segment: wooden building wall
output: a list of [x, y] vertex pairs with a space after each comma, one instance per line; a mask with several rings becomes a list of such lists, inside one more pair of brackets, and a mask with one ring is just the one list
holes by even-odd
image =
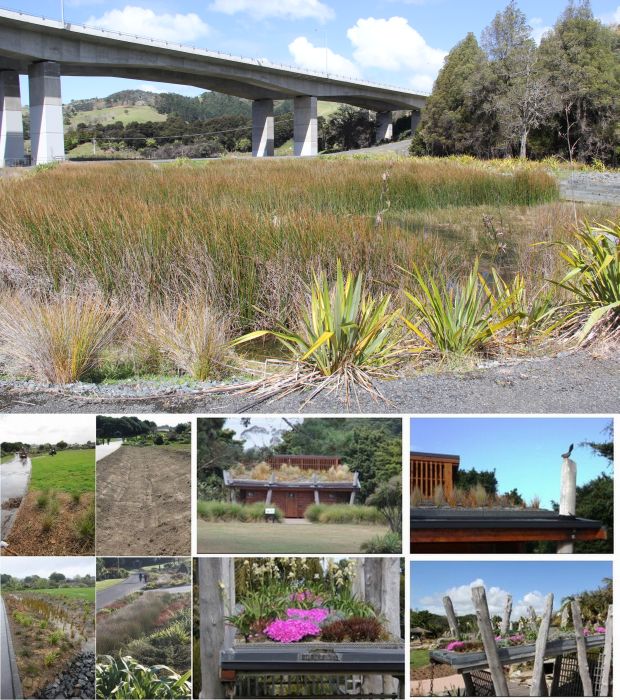
[[419, 489], [424, 499], [433, 499], [436, 487], [441, 486], [446, 496], [450, 496], [454, 487], [453, 474], [459, 463], [459, 458], [448, 455], [434, 455], [418, 453], [410, 453], [410, 489], [411, 493], [415, 488]]
[[[273, 489], [271, 503], [280, 508], [286, 517], [295, 518], [302, 518], [307, 508], [314, 503], [314, 489]], [[329, 504], [349, 503], [350, 493], [345, 491], [330, 490], [321, 489], [319, 493], [320, 503]], [[241, 489], [239, 495], [239, 502], [248, 504], [257, 503], [265, 503], [268, 489], [263, 488], [255, 489]]]

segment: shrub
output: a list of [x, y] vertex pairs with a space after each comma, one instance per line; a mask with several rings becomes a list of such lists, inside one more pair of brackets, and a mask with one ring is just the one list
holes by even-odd
[[14, 373], [58, 383], [69, 383], [80, 379], [97, 366], [102, 354], [119, 335], [123, 316], [115, 305], [97, 295], [59, 293], [48, 298], [11, 295], [3, 297], [0, 301], [0, 358]]
[[107, 698], [111, 700], [130, 698], [149, 698], [156, 700], [163, 698], [191, 698], [191, 689], [190, 679], [191, 670], [182, 675], [178, 674], [170, 668], [162, 665], [151, 667], [144, 666], [128, 655], [116, 660], [111, 656], [104, 656], [96, 666], [96, 698]]
[[36, 500], [36, 504], [39, 509], [43, 509], [46, 508], [49, 502], [49, 491], [44, 491], [37, 495]]
[[383, 514], [376, 508], [372, 506], [358, 505], [340, 505], [312, 504], [305, 510], [304, 517], [311, 522], [324, 524], [329, 523], [333, 524], [354, 523], [385, 524], [386, 520]]
[[162, 445], [164, 444], [164, 440], [161, 434], [157, 434], [154, 439], [153, 442], [154, 445]]
[[83, 548], [94, 551], [95, 535], [95, 505], [93, 501], [89, 506], [87, 511], [76, 521], [75, 526], [76, 534]]
[[352, 617], [347, 619], [334, 622], [321, 630], [321, 640], [328, 642], [375, 642], [386, 638], [387, 635], [380, 621], [375, 617]]
[[[209, 521], [229, 521], [236, 520], [242, 522], [257, 522], [264, 521], [265, 517], [265, 507], [268, 507], [263, 503], [245, 504], [222, 502], [224, 501], [209, 501], [199, 500], [197, 503], [197, 509], [199, 517]], [[270, 507], [275, 509], [274, 519], [278, 522], [283, 521], [283, 515], [282, 510], [272, 504]]]
[[400, 554], [402, 551], [402, 543], [400, 533], [390, 531], [384, 535], [375, 537], [368, 541], [363, 543], [360, 548], [362, 552], [372, 554]]

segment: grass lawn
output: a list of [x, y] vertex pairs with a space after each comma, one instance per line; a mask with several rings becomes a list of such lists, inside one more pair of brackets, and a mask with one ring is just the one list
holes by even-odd
[[125, 580], [126, 579], [120, 578], [113, 578], [100, 581], [96, 581], [95, 587], [97, 591], [101, 591], [113, 586]]
[[267, 554], [294, 553], [298, 554], [323, 553], [355, 553], [360, 551], [361, 544], [378, 535], [384, 535], [388, 529], [383, 526], [348, 524], [327, 525], [307, 523], [300, 524], [242, 523], [233, 521], [221, 522], [209, 522], [198, 519], [198, 553], [246, 553]]
[[34, 593], [43, 594], [55, 597], [64, 597], [72, 599], [81, 599], [91, 602], [95, 602], [95, 587], [70, 587], [66, 588], [37, 589]]
[[87, 449], [83, 450], [68, 450], [60, 451], [54, 456], [46, 455], [32, 458], [32, 472], [30, 486], [30, 491], [38, 491], [48, 489], [71, 493], [75, 492], [82, 493], [95, 491], [95, 449]]
[[80, 111], [70, 117], [70, 122], [71, 126], [76, 126], [80, 123], [91, 124], [99, 123], [104, 124], [112, 124], [119, 121], [125, 124], [132, 122], [161, 122], [166, 120], [167, 115], [161, 114], [149, 105], [133, 106], [126, 106], [119, 105], [111, 107], [86, 111]]
[[420, 668], [426, 666], [430, 663], [430, 657], [428, 649], [411, 649], [410, 660], [410, 664], [412, 668]]

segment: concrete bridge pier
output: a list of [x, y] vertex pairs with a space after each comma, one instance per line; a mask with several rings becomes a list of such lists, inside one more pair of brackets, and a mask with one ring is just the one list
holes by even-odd
[[31, 147], [33, 165], [51, 162], [64, 158], [64, 140], [61, 89], [60, 68], [58, 63], [50, 61], [43, 61], [29, 65], [30, 123]]
[[252, 155], [255, 157], [266, 157], [274, 155], [274, 129], [273, 100], [269, 99], [255, 99], [252, 104]]
[[383, 141], [392, 141], [393, 137], [393, 126], [392, 111], [381, 111], [376, 113], [376, 133], [375, 142], [380, 143]]
[[310, 156], [317, 155], [318, 151], [317, 97], [309, 96], [298, 96], [294, 98], [294, 156]]
[[421, 112], [418, 110], [413, 110], [411, 114], [411, 133], [412, 137], [413, 137], [419, 125], [421, 117]]
[[24, 158], [23, 124], [19, 77], [18, 71], [5, 70], [0, 72], [0, 167], [4, 167]]

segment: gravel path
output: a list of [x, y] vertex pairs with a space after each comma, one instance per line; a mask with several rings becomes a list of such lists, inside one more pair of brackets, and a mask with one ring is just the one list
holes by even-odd
[[379, 383], [379, 387], [391, 404], [375, 402], [366, 394], [359, 395], [359, 403], [353, 401], [348, 410], [339, 396], [324, 393], [302, 407], [306, 397], [300, 393], [282, 399], [256, 404], [256, 397], [221, 393], [204, 394], [198, 384], [163, 386], [150, 383], [103, 387], [75, 385], [63, 393], [53, 387], [46, 389], [32, 382], [14, 383], [0, 382], [0, 411], [19, 413], [96, 413], [163, 412], [232, 414], [237, 413], [455, 413], [612, 413], [620, 411], [620, 365], [611, 353], [605, 358], [583, 351], [560, 354], [551, 358], [533, 359], [494, 365], [462, 373], [449, 372], [431, 375], [404, 377], [395, 381]]
[[582, 172], [578, 171], [574, 173], [566, 172], [560, 173], [560, 195], [562, 199], [591, 203], [604, 203], [620, 206], [620, 172]]

